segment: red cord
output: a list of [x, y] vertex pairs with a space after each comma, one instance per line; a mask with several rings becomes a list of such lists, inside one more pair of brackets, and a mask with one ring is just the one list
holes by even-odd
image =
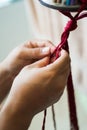
[[42, 130], [45, 130], [46, 119], [47, 111], [45, 108], [44, 113], [44, 117], [43, 121]]
[[54, 130], [57, 130], [57, 126], [56, 122], [55, 113], [54, 105], [52, 105], [51, 109], [52, 107], [52, 116], [53, 120]]
[[[75, 30], [77, 27], [77, 21], [83, 18], [87, 17], [87, 12], [83, 13], [85, 12], [82, 12], [85, 8], [87, 5], [87, 0], [81, 0], [82, 2], [82, 4], [80, 8], [74, 17], [72, 16], [70, 12], [66, 11], [60, 11], [61, 13], [70, 18], [70, 19], [67, 24], [64, 30], [64, 31], [61, 36], [61, 41], [60, 43], [56, 48], [51, 56], [51, 58], [54, 58], [55, 56], [55, 60], [58, 58], [60, 53], [61, 49], [65, 49], [69, 54], [68, 42], [67, 40], [71, 31]], [[75, 100], [74, 89], [72, 80], [72, 76], [71, 71], [70, 73], [67, 84], [68, 97], [69, 107], [70, 123], [70, 130], [79, 130], [78, 122], [77, 118], [76, 105]], [[42, 130], [45, 130], [46, 112], [46, 109], [45, 111], [44, 119], [43, 123], [43, 127]], [[52, 105], [52, 111], [53, 115], [55, 115], [54, 110], [53, 112], [54, 108]], [[55, 125], [55, 116], [53, 119]]]

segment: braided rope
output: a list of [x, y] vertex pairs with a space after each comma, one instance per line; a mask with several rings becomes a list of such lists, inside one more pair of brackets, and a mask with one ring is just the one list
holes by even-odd
[[[60, 11], [62, 14], [70, 18], [70, 19], [67, 24], [64, 30], [64, 31], [61, 36], [61, 41], [60, 43], [56, 48], [51, 56], [51, 58], [55, 58], [55, 61], [59, 56], [59, 52], [60, 54], [61, 49], [65, 49], [69, 54], [68, 42], [67, 40], [71, 31], [75, 30], [77, 27], [77, 21], [83, 18], [87, 17], [87, 12], [84, 13], [83, 11], [87, 5], [87, 0], [81, 0], [82, 4], [75, 16], [73, 17], [70, 12], [66, 11]], [[76, 106], [75, 99], [74, 90], [72, 78], [72, 74], [71, 71], [67, 82], [68, 101], [69, 103], [69, 107], [70, 123], [70, 130], [79, 130], [78, 120], [77, 117]], [[54, 125], [54, 129], [56, 130], [56, 124], [55, 115], [54, 106], [52, 106], [53, 119]], [[45, 130], [46, 113], [46, 111], [45, 109], [44, 118], [42, 130]]]

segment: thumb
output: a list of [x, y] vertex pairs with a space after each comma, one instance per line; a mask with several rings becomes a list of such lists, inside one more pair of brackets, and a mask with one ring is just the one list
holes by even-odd
[[71, 65], [70, 64], [70, 58], [68, 54], [65, 50], [62, 50], [61, 53], [61, 55], [56, 61], [49, 65], [50, 68], [51, 66], [51, 69], [56, 70], [61, 70], [67, 66]]
[[45, 57], [49, 55], [50, 55], [51, 52], [50, 47], [40, 47], [38, 48], [24, 48], [24, 53], [23, 53], [26, 59], [40, 59]]
[[33, 63], [34, 64], [29, 65], [29, 68], [40, 68], [45, 66], [49, 64], [50, 58], [48, 57], [46, 57], [42, 59]]

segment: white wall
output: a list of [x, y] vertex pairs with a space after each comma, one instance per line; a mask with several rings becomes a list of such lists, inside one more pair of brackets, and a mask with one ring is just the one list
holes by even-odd
[[8, 6], [1, 8], [0, 9], [0, 62], [5, 56], [6, 58], [6, 56], [12, 49], [13, 48], [19, 44], [30, 39], [32, 36], [32, 32], [30, 27], [26, 16], [26, 12], [24, 2], [23, 0], [18, 2], [17, 2]]

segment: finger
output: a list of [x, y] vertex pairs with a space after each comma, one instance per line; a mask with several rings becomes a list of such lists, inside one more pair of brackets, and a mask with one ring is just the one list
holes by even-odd
[[44, 47], [40, 48], [24, 48], [22, 52], [22, 57], [23, 55], [25, 59], [27, 60], [30, 59], [28, 60], [32, 59], [30, 60], [35, 60], [43, 58], [51, 54], [50, 49], [49, 47]]
[[59, 71], [60, 70], [64, 70], [65, 68], [70, 66], [70, 59], [68, 53], [64, 50], [62, 50], [61, 53], [60, 57], [54, 62], [52, 64], [48, 65], [50, 68], [57, 71], [58, 70]]
[[45, 47], [50, 47], [51, 48], [51, 52], [54, 52], [52, 51], [56, 48], [55, 47], [51, 41], [47, 40], [34, 40], [32, 41], [26, 42], [25, 45], [26, 47], [31, 48]]
[[28, 66], [30, 68], [40, 68], [45, 66], [49, 64], [49, 62], [50, 58], [48, 57], [46, 57], [42, 59]]

